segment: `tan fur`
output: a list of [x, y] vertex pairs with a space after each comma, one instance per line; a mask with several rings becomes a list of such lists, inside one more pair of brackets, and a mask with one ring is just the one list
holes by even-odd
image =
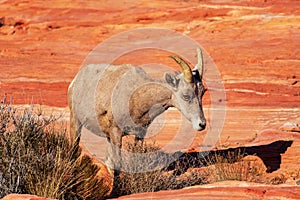
[[[118, 148], [121, 148], [122, 141], [121, 141], [123, 134], [130, 134], [137, 135], [142, 138], [146, 132], [141, 133], [137, 127], [147, 127], [157, 115], [161, 113], [171, 106], [170, 102], [172, 93], [167, 87], [162, 85], [162, 81], [153, 79], [146, 74], [142, 69], [131, 65], [123, 65], [119, 66], [111, 65], [90, 65], [82, 69], [70, 84], [68, 92], [68, 100], [71, 113], [70, 126], [71, 140], [74, 142], [76, 138], [80, 136], [81, 127], [84, 127], [96, 134], [102, 136], [107, 137], [109, 141]], [[155, 105], [162, 105], [158, 108], [164, 108], [149, 114], [148, 111]], [[121, 128], [130, 128], [126, 133]], [[124, 112], [128, 106], [128, 117]], [[112, 154], [117, 153], [110, 150]], [[129, 117], [132, 123], [128, 122]], [[119, 155], [112, 155], [118, 157]]]

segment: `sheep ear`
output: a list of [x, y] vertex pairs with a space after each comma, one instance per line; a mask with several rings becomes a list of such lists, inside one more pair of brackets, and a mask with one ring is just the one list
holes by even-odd
[[169, 73], [165, 73], [165, 79], [168, 85], [170, 85], [173, 89], [177, 89], [178, 88], [179, 80], [175, 75]]

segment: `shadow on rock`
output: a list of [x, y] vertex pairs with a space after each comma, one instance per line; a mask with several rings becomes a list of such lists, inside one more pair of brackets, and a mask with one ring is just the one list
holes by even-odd
[[223, 150], [219, 150], [202, 152], [196, 152], [184, 153], [180, 156], [178, 161], [172, 163], [168, 166], [168, 170], [176, 170], [179, 162], [181, 170], [177, 172], [177, 176], [178, 175], [186, 171], [190, 168], [198, 168], [211, 165], [212, 163], [210, 162], [212, 157], [218, 156], [226, 158], [229, 155], [234, 155], [230, 157], [230, 162], [235, 163], [233, 162], [238, 162], [241, 157], [245, 157], [251, 155], [258, 156], [262, 160], [265, 165], [267, 169], [266, 173], [270, 173], [279, 169], [281, 162], [281, 154], [285, 153], [288, 147], [292, 145], [293, 141], [286, 141], [280, 140], [269, 144], [257, 146], [243, 147], [231, 148]]

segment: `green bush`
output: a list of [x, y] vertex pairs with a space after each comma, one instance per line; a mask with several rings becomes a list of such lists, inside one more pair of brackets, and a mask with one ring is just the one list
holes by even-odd
[[56, 123], [58, 118], [53, 115], [46, 117], [41, 114], [41, 112], [35, 113], [33, 107], [20, 111], [3, 101], [0, 105], [0, 198], [11, 193], [23, 193], [34, 194], [40, 196], [57, 199], [103, 199], [110, 189], [104, 185], [104, 180], [96, 176], [100, 169], [87, 157], [81, 157], [81, 150], [77, 144], [71, 144], [67, 138], [65, 125]]

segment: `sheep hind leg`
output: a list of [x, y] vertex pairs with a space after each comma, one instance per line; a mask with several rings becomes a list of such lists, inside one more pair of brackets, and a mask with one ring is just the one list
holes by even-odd
[[71, 110], [70, 115], [70, 128], [69, 133], [70, 131], [69, 137], [71, 144], [79, 144], [80, 138], [82, 127], [81, 122], [80, 124], [79, 120], [76, 120], [73, 112]]

